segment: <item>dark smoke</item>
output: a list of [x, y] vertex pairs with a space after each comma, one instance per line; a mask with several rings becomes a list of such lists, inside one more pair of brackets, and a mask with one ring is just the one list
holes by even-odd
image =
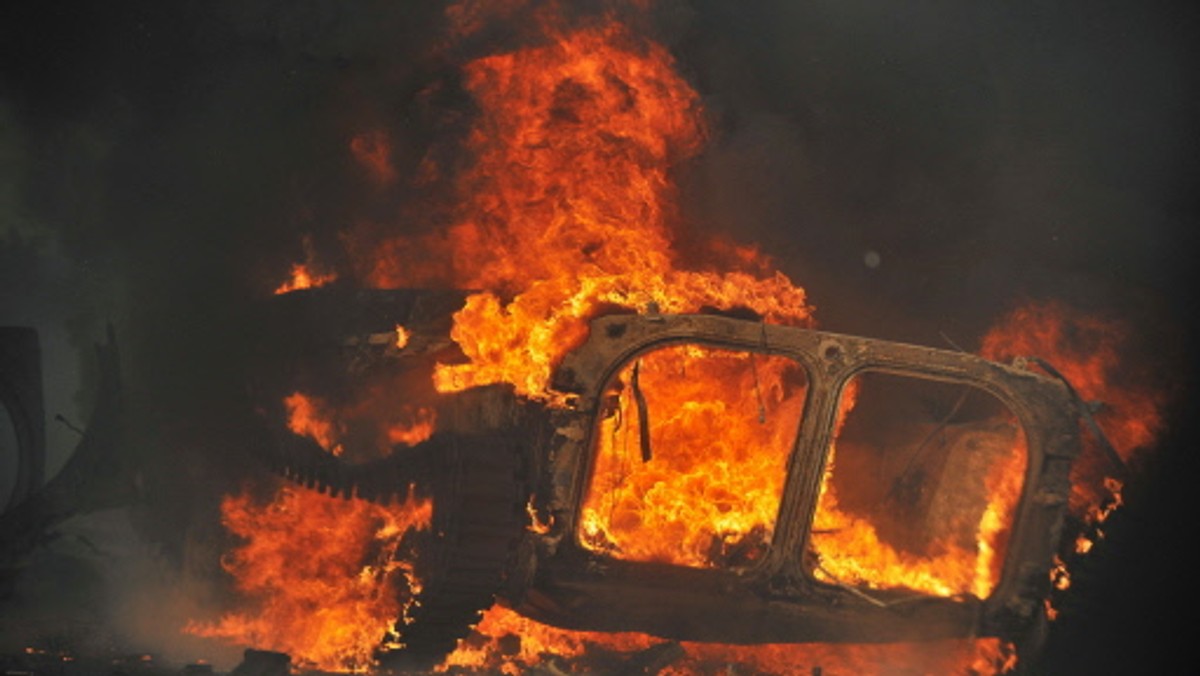
[[[344, 265], [340, 233], [357, 227], [411, 233], [437, 227], [452, 196], [444, 180], [465, 160], [454, 151], [473, 111], [455, 78], [463, 60], [530, 39], [531, 3], [462, 41], [449, 41], [442, 3], [239, 0], [165, 2], [122, 0], [108, 3], [11, 2], [0, 18], [0, 324], [37, 326], [43, 335], [48, 410], [81, 423], [93, 387], [89, 347], [114, 323], [137, 425], [133, 452], [146, 468], [144, 506], [118, 518], [99, 549], [137, 550], [127, 560], [161, 567], [168, 581], [218, 578], [214, 554], [223, 546], [216, 501], [252, 470], [237, 430], [245, 370], [246, 318], [304, 254], [303, 235], [330, 265]], [[738, 2], [661, 2], [638, 26], [668, 44], [707, 105], [712, 139], [700, 158], [680, 170], [685, 220], [695, 229], [759, 243], [791, 278], [809, 290], [821, 328], [944, 346], [948, 339], [971, 350], [991, 322], [1023, 298], [1051, 298], [1128, 320], [1140, 328], [1132, 357], [1182, 389], [1192, 386], [1193, 240], [1197, 102], [1188, 39], [1200, 25], [1191, 4], [1160, 2], [868, 2], [864, 0]], [[1181, 653], [1168, 612], [1188, 607], [1190, 562], [1173, 542], [1195, 532], [1187, 517], [1163, 520], [1183, 503], [1195, 431], [1186, 419], [1172, 419], [1162, 450], [1132, 493], [1127, 515], [1112, 527], [1113, 552], [1081, 583], [1092, 604], [1053, 635], [1055, 674], [1147, 669]], [[106, 578], [123, 593], [106, 592], [93, 567], [47, 555], [40, 581], [98, 602], [62, 601], [81, 612], [146, 617], [128, 574]], [[368, 131], [389, 137], [395, 180], [384, 188], [372, 182], [347, 151], [351, 138]], [[70, 434], [51, 423], [51, 470], [74, 444]], [[573, 3], [572, 12], [585, 19], [614, 3]], [[37, 608], [0, 602], [6, 624]], [[127, 625], [133, 642], [161, 639]]]

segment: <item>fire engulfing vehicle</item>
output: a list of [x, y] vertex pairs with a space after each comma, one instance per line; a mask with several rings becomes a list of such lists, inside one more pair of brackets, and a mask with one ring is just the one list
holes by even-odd
[[[1003, 365], [966, 353], [770, 324], [738, 313], [610, 313], [593, 319], [585, 339], [553, 368], [552, 388], [542, 397], [517, 396], [509, 385], [481, 386], [446, 396], [429, 388], [431, 364], [455, 358], [447, 327], [461, 293], [417, 291], [360, 292], [351, 302], [326, 289], [275, 298], [271, 326], [290, 326], [297, 317], [325, 317], [319, 329], [282, 332], [262, 343], [274, 368], [255, 385], [276, 434], [268, 460], [290, 478], [333, 495], [384, 502], [413, 492], [433, 498], [433, 524], [416, 547], [419, 594], [396, 625], [402, 644], [379, 653], [383, 667], [428, 668], [445, 658], [494, 602], [548, 625], [584, 631], [634, 631], [677, 640], [720, 643], [891, 642], [998, 636], [1030, 655], [1042, 640], [1056, 551], [1063, 540], [1072, 464], [1081, 451], [1081, 420], [1090, 420], [1088, 408], [1051, 366], [1033, 358]], [[417, 411], [431, 424], [422, 436], [394, 444], [400, 436], [343, 422], [336, 449], [295, 421], [295, 406], [281, 407], [298, 383], [336, 399], [339, 392], [391, 392], [388, 409]]]

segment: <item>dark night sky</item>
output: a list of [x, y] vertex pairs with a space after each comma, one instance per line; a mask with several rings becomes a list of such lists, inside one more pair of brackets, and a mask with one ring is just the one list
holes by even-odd
[[[1197, 103], [1190, 38], [1200, 27], [1197, 9], [1185, 2], [1006, 2], [834, 0], [743, 2], [660, 2], [651, 24], [704, 99], [714, 134], [704, 153], [679, 171], [684, 217], [693, 227], [759, 243], [810, 294], [821, 328], [943, 346], [943, 334], [969, 347], [1014, 301], [1051, 297], [1137, 326], [1129, 357], [1177, 394], [1163, 443], [1130, 490], [1131, 504], [1111, 529], [1112, 546], [1081, 584], [1089, 604], [1051, 636], [1051, 674], [1156, 673], [1189, 648], [1186, 619], [1193, 611], [1195, 557], [1178, 544], [1196, 533], [1188, 508], [1196, 432], [1186, 397], [1193, 384], [1194, 247]], [[5, 2], [0, 9], [0, 323], [39, 326], [45, 340], [49, 406], [80, 417], [76, 394], [90, 378], [81, 352], [111, 319], [122, 338], [132, 380], [166, 412], [189, 406], [239, 377], [237, 365], [221, 361], [222, 348], [239, 340], [236, 318], [248, 298], [277, 281], [300, 252], [299, 233], [314, 233], [318, 246], [333, 246], [338, 228], [361, 219], [394, 220], [415, 195], [402, 188], [383, 194], [369, 188], [345, 151], [347, 139], [361, 129], [381, 128], [393, 135], [399, 175], [411, 178], [422, 156], [460, 131], [467, 106], [453, 86], [457, 64], [512, 36], [501, 30], [471, 45], [442, 46], [442, 4], [433, 2], [304, 0], [62, 2]]]

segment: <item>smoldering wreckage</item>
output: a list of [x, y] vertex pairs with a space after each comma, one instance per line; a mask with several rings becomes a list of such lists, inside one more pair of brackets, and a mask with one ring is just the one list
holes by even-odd
[[[1031, 662], [1045, 639], [1049, 596], [1060, 546], [1078, 535], [1065, 530], [1072, 466], [1089, 434], [1118, 472], [1120, 462], [1090, 417], [1092, 408], [1050, 364], [1027, 358], [1004, 364], [959, 352], [765, 323], [738, 313], [613, 313], [592, 319], [587, 339], [556, 365], [550, 400], [534, 401], [500, 385], [436, 397], [436, 432], [387, 456], [358, 461], [352, 448], [332, 454], [311, 435], [298, 434], [278, 403], [304, 379], [319, 376], [329, 392], [381, 374], [428, 374], [435, 362], [456, 358], [448, 328], [465, 294], [417, 290], [365, 291], [310, 289], [273, 298], [251, 346], [264, 367], [248, 389], [261, 426], [251, 431], [263, 467], [312, 490], [354, 501], [390, 502], [413, 497], [432, 499], [432, 527], [419, 532], [413, 572], [421, 587], [396, 626], [401, 642], [378, 646], [376, 670], [423, 674], [445, 660], [496, 603], [543, 624], [585, 632], [640, 632], [664, 640], [624, 658], [627, 673], [657, 672], [679, 657], [679, 642], [735, 644], [865, 643], [996, 637]], [[101, 381], [87, 428], [64, 470], [43, 485], [39, 473], [45, 450], [36, 332], [11, 327], [2, 333], [3, 395], [19, 440], [18, 486], [0, 521], [7, 579], [59, 523], [75, 515], [124, 504], [132, 466], [122, 452], [123, 405], [118, 337], [110, 334], [95, 350]], [[658, 464], [653, 484], [690, 481], [689, 447], [738, 449], [741, 429], [763, 430], [774, 454], [773, 475], [758, 480], [773, 494], [771, 521], [752, 529], [705, 533], [701, 545], [685, 533], [661, 542], [615, 492]], [[872, 516], [885, 537], [917, 556], [936, 559], [945, 542], [973, 542], [986, 513], [1007, 518], [980, 588], [971, 569], [963, 585], [871, 584], [838, 568], [857, 556], [836, 542], [841, 526], [822, 522], [833, 489], [849, 505], [856, 480], [863, 500], [883, 506]], [[688, 422], [656, 387], [712, 385], [714, 373], [740, 391], [714, 422]], [[1016, 456], [1019, 488], [996, 513], [988, 480]], [[249, 650], [241, 671], [287, 668], [273, 653]]]

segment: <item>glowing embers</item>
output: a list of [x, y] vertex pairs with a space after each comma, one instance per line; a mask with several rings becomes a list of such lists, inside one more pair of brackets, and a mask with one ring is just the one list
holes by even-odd
[[771, 538], [808, 387], [807, 375], [797, 363], [787, 358], [678, 345], [648, 353], [627, 364], [609, 386], [606, 407], [595, 435], [595, 465], [581, 514], [580, 540], [585, 547], [627, 560], [667, 562], [698, 567], [746, 568], [762, 558]]
[[835, 449], [831, 448], [811, 537], [816, 576], [823, 581], [881, 589], [904, 588], [945, 597], [972, 594], [982, 599], [990, 595], [998, 580], [1028, 460], [1024, 433], [1012, 412], [998, 399], [975, 386], [869, 371], [855, 378], [844, 391]]

